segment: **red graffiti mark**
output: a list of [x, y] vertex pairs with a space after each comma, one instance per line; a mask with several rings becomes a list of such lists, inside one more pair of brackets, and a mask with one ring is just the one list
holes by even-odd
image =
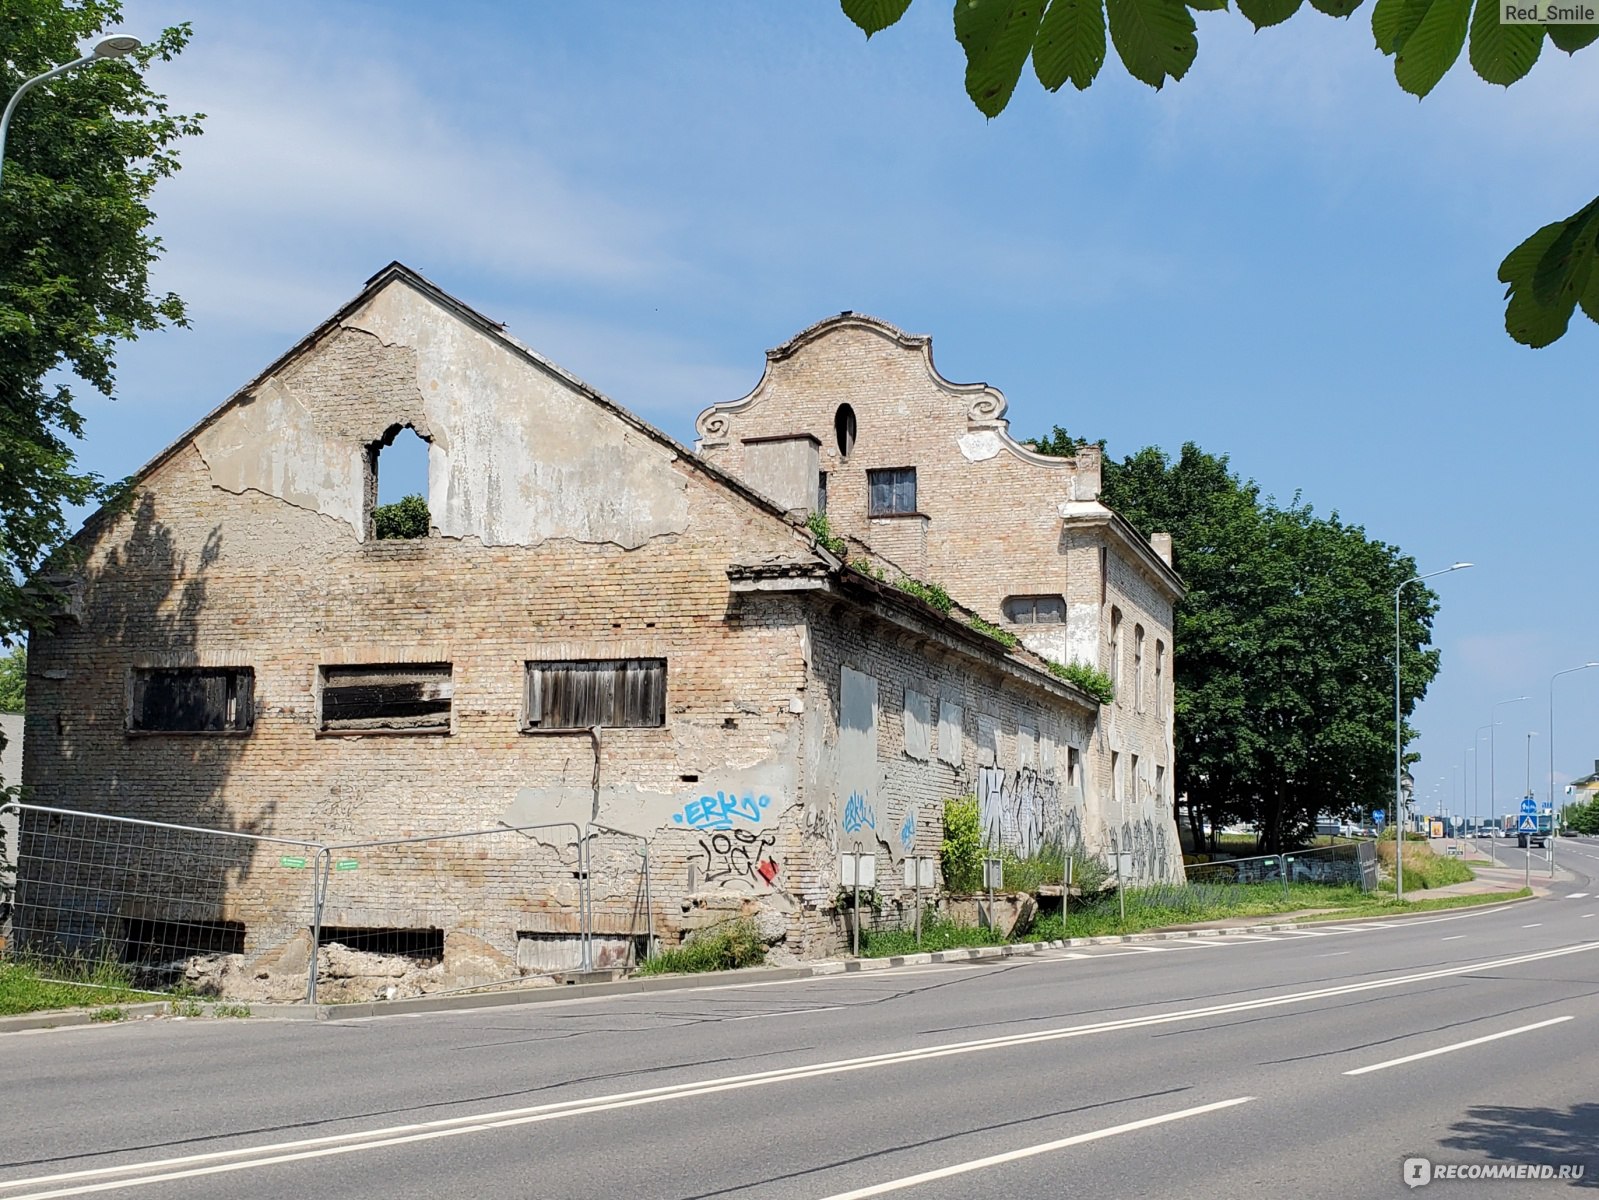
[[771, 884], [778, 873], [778, 864], [771, 858], [758, 863], [757, 871], [766, 883]]

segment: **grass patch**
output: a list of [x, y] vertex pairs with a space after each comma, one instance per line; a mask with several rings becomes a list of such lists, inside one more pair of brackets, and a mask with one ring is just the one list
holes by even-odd
[[91, 1011], [88, 1018], [93, 1022], [116, 1022], [127, 1018], [127, 1010], [119, 1006], [108, 1006]]
[[[1474, 872], [1460, 859], [1436, 854], [1428, 845], [1407, 845], [1403, 861], [1406, 889], [1420, 890], [1470, 881], [1475, 878]], [[1377, 853], [1386, 873], [1381, 885], [1384, 889], [1392, 891], [1394, 887], [1392, 876], [1395, 861], [1394, 842], [1378, 842]]]
[[1390, 895], [1379, 893], [1370, 894], [1367, 904], [1340, 911], [1297, 918], [1295, 923], [1347, 919], [1351, 917], [1391, 915], [1399, 913], [1423, 912], [1483, 905], [1527, 898], [1534, 894], [1526, 887], [1512, 892], [1472, 893], [1459, 895], [1425, 898], [1415, 901], [1397, 901]]
[[251, 1017], [251, 1010], [248, 1005], [227, 1003], [217, 1003], [212, 1006], [211, 1013], [212, 1017], [239, 1019]]
[[738, 920], [699, 932], [679, 947], [662, 951], [640, 966], [638, 975], [655, 975], [673, 973], [691, 973], [725, 970], [761, 964], [765, 960], [766, 946], [752, 920]]
[[961, 924], [951, 920], [929, 916], [923, 921], [921, 942], [918, 946], [914, 929], [902, 930], [862, 931], [861, 957], [878, 958], [921, 952], [939, 951], [958, 948], [1004, 944], [1008, 939], [988, 927]]
[[179, 998], [171, 1001], [168, 1006], [169, 1014], [174, 1017], [191, 1018], [197, 1018], [204, 1015], [204, 1007], [200, 1001], [192, 998]]
[[47, 963], [11, 959], [0, 961], [0, 1015], [13, 1015], [55, 1009], [92, 1007], [98, 1009], [150, 998], [151, 994], [131, 988], [127, 969], [123, 964], [112, 962]]

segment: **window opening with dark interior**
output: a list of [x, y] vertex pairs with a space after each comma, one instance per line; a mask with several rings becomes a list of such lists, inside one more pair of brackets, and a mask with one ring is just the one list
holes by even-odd
[[828, 472], [818, 472], [816, 512], [825, 514], [827, 510], [828, 492]]
[[245, 946], [245, 927], [242, 922], [211, 920], [165, 920], [142, 918], [123, 918], [121, 960], [126, 963], [162, 963], [203, 954], [243, 954]]
[[437, 963], [443, 961], [445, 949], [443, 929], [434, 928], [337, 927], [323, 925], [319, 931], [318, 946], [324, 946], [337, 943], [351, 950], [410, 959], [420, 964]]
[[868, 470], [869, 510], [868, 515], [874, 517], [917, 514], [917, 492], [916, 469], [912, 467]]
[[659, 727], [665, 724], [666, 684], [666, 659], [631, 659], [621, 660], [538, 661], [526, 663], [525, 730], [568, 730], [595, 727]]
[[369, 447], [370, 470], [369, 497], [372, 536], [378, 540], [423, 538], [429, 536], [431, 521], [428, 500], [428, 443], [409, 426], [397, 426], [388, 430], [382, 439]]
[[1034, 596], [1009, 596], [1003, 602], [1003, 610], [1006, 621], [1015, 624], [1052, 624], [1064, 623], [1066, 616], [1066, 605], [1063, 597], [1059, 595], [1038, 595]]
[[447, 733], [450, 728], [453, 691], [452, 666], [447, 663], [344, 665], [322, 667], [321, 729], [330, 732], [379, 732]]
[[839, 406], [835, 413], [834, 427], [837, 446], [841, 457], [847, 458], [851, 454], [856, 440], [857, 430], [857, 418], [851, 405], [844, 403]]
[[253, 668], [246, 667], [136, 668], [132, 674], [128, 729], [134, 732], [169, 733], [235, 733], [248, 731], [253, 725]]

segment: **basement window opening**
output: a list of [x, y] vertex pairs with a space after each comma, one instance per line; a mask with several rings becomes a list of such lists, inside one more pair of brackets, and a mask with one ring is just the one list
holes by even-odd
[[344, 732], [449, 733], [453, 692], [452, 666], [448, 663], [322, 666], [321, 671], [321, 731]]
[[318, 939], [319, 948], [336, 943], [354, 951], [407, 958], [421, 964], [442, 963], [444, 956], [444, 931], [439, 928], [362, 927], [322, 926]]
[[524, 731], [577, 730], [595, 727], [644, 728], [665, 726], [666, 659], [637, 659], [611, 660], [531, 661], [526, 664]]
[[224, 954], [243, 954], [245, 944], [245, 925], [239, 921], [134, 919], [124, 918], [121, 962], [143, 964], [162, 963], [199, 955]]
[[376, 540], [398, 540], [426, 538], [431, 532], [431, 518], [428, 500], [428, 465], [429, 443], [408, 426], [395, 425], [368, 447], [368, 487], [369, 535]]
[[132, 674], [127, 729], [140, 733], [235, 733], [248, 731], [253, 726], [253, 667], [221, 668], [135, 668]]

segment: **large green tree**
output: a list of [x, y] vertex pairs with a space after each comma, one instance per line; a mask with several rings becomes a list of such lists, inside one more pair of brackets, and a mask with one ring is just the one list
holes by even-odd
[[[0, 713], [20, 713], [24, 712], [26, 669], [26, 647], [19, 643], [6, 651], [0, 651]], [[0, 749], [4, 746], [3, 738], [0, 738]]]
[[[1175, 461], [1154, 447], [1104, 464], [1102, 498], [1145, 532], [1170, 531], [1175, 565], [1189, 590], [1176, 609], [1173, 635], [1177, 794], [1187, 799], [1186, 823], [1197, 833], [1203, 819], [1215, 830], [1233, 820], [1258, 826], [1263, 849], [1275, 851], [1306, 836], [1320, 811], [1355, 813], [1386, 805], [1391, 795], [1394, 745], [1393, 710], [1394, 590], [1415, 573], [1415, 563], [1395, 548], [1301, 502], [1276, 504], [1230, 470], [1227, 461], [1188, 443]], [[1403, 711], [1411, 712], [1438, 669], [1438, 653], [1428, 647], [1437, 596], [1423, 586], [1411, 586], [1401, 596]], [[1043, 453], [1070, 455], [1082, 442], [1057, 427], [1051, 437], [1034, 443]]]
[[[1195, 10], [1226, 10], [1229, 0], [953, 0], [954, 35], [966, 54], [965, 88], [975, 105], [992, 119], [1005, 109], [1029, 59], [1039, 83], [1052, 92], [1069, 82], [1079, 91], [1091, 86], [1107, 58], [1107, 39], [1131, 76], [1157, 89], [1184, 76], [1199, 52]], [[1467, 47], [1470, 64], [1483, 81], [1508, 87], [1528, 74], [1547, 43], [1571, 55], [1599, 39], [1599, 24], [1504, 24], [1499, 17], [1504, 0], [1374, 0], [1371, 23], [1376, 48], [1393, 59], [1396, 82], [1418, 98], [1429, 94]], [[1498, 279], [1507, 285], [1506, 329], [1515, 340], [1537, 349], [1562, 337], [1576, 308], [1599, 323], [1599, 197], [1570, 217], [1544, 226], [1511, 251], [1501, 262]], [[840, 0], [844, 13], [869, 37], [897, 23], [909, 8], [912, 0]], [[1259, 30], [1289, 20], [1304, 7], [1304, 0], [1235, 0], [1238, 11]], [[1310, 0], [1311, 7], [1330, 17], [1348, 18], [1363, 0]]]
[[[46, 614], [48, 597], [22, 586], [66, 536], [64, 508], [106, 498], [103, 481], [77, 467], [74, 445], [83, 429], [76, 391], [85, 385], [113, 396], [117, 345], [166, 324], [184, 324], [184, 307], [177, 295], [152, 293], [148, 273], [161, 248], [149, 202], [157, 182], [177, 170], [177, 144], [199, 131], [199, 117], [176, 115], [144, 79], [147, 69], [180, 53], [190, 35], [187, 25], [166, 30], [128, 58], [93, 62], [34, 88], [21, 99], [9, 128], [0, 191], [0, 642]], [[80, 56], [84, 44], [121, 23], [120, 0], [0, 0], [0, 91], [7, 100], [24, 81]]]

